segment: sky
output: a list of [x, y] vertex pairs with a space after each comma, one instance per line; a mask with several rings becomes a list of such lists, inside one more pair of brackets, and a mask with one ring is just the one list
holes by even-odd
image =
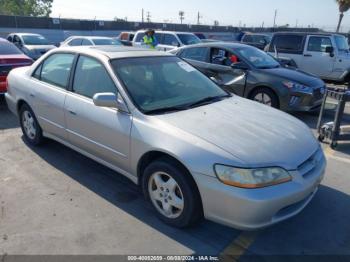
[[[244, 26], [263, 26], [268, 27], [273, 25], [275, 9], [277, 12], [276, 25], [283, 25], [290, 24], [290, 26], [312, 26], [334, 31], [337, 24], [339, 15], [338, 8], [334, 0], [173, 0], [169, 1], [161, 0], [54, 0], [51, 17], [87, 19], [108, 20], [113, 20], [114, 17], [123, 18], [127, 17], [128, 21], [141, 21], [142, 7], [145, 11], [145, 15], [150, 12], [152, 22], [171, 22], [180, 23], [178, 12], [182, 9], [185, 13], [185, 18], [184, 23], [189, 24], [193, 24], [197, 23], [197, 15], [199, 11], [201, 17], [200, 22], [203, 24], [213, 24], [215, 20], [219, 21], [220, 25]], [[344, 16], [342, 31], [350, 31], [350, 11]]]

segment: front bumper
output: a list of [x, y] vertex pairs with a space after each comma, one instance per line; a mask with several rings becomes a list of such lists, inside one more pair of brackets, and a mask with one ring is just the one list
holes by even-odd
[[[287, 97], [285, 102], [286, 110], [287, 111], [304, 111], [304, 112], [317, 110], [321, 107], [323, 100], [323, 96], [326, 89], [327, 88], [325, 88], [314, 89], [314, 93], [293, 92]], [[321, 90], [325, 91], [322, 94]]]
[[202, 199], [204, 214], [207, 219], [236, 228], [244, 230], [254, 230], [266, 227], [282, 221], [294, 216], [303, 210], [312, 199], [316, 193], [325, 173], [326, 161], [321, 148], [313, 157], [312, 161], [317, 158], [318, 164], [314, 168], [310, 169], [311, 162], [306, 161], [305, 166], [295, 171], [289, 171], [294, 179], [290, 182], [274, 186], [258, 189], [244, 189], [228, 186], [222, 183], [215, 177], [207, 176], [200, 174], [194, 174]]

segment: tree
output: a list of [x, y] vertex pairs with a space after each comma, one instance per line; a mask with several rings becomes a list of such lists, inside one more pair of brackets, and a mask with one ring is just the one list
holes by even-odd
[[348, 11], [350, 8], [350, 0], [336, 0], [337, 3], [339, 7], [339, 12], [340, 12], [339, 16], [339, 20], [337, 28], [337, 31], [335, 32], [339, 32], [340, 28], [344, 15], [344, 13]]
[[52, 6], [53, 0], [0, 0], [0, 13], [5, 15], [9, 15], [32, 16], [44, 16], [48, 17], [50, 15]]
[[179, 15], [181, 23], [182, 25], [184, 18], [185, 12], [183, 11], [179, 11]]

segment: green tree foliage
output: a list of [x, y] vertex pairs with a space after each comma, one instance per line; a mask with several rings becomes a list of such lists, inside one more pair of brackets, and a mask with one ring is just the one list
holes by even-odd
[[338, 25], [337, 28], [337, 32], [339, 32], [340, 28], [344, 15], [345, 11], [346, 13], [350, 8], [350, 0], [336, 0], [337, 3], [339, 7], [339, 12], [340, 12]]
[[7, 15], [31, 16], [49, 16], [51, 12], [51, 8], [52, 6], [53, 0], [0, 0], [0, 14]]

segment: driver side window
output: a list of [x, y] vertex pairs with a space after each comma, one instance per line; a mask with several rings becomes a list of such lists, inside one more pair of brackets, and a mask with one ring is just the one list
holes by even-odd
[[77, 65], [74, 78], [73, 85], [73, 92], [82, 95], [86, 97], [91, 98], [97, 93], [103, 93], [107, 92], [116, 93], [116, 88], [114, 83], [108, 73], [103, 64], [96, 60], [92, 58], [84, 56], [80, 56]]
[[236, 63], [239, 62], [239, 58], [237, 56], [230, 52], [224, 49], [218, 48], [212, 48], [211, 53], [211, 63], [214, 64], [225, 66], [231, 66], [232, 63]]

